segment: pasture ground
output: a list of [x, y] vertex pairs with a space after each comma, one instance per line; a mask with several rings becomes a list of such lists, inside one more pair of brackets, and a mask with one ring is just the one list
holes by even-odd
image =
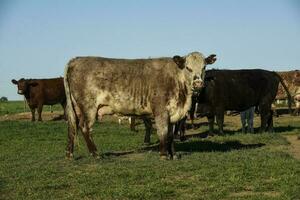
[[[176, 151], [182, 155], [181, 160], [165, 161], [159, 160], [157, 138], [154, 133], [151, 137], [152, 145], [148, 147], [143, 147], [144, 126], [139, 124], [136, 132], [130, 131], [126, 123], [120, 126], [115, 118], [106, 117], [103, 122], [95, 123], [93, 136], [99, 150], [104, 155], [102, 159], [96, 160], [89, 155], [83, 138], [79, 134], [79, 146], [75, 146], [75, 160], [65, 160], [65, 151], [67, 136], [67, 127], [64, 121], [51, 121], [58, 115], [62, 113], [58, 107], [54, 113], [44, 112], [44, 122], [30, 122], [30, 113], [18, 114], [19, 110], [12, 112], [0, 112], [0, 199], [206, 199], [283, 199], [300, 199], [300, 140], [296, 139], [300, 132], [300, 118], [287, 115], [274, 118], [275, 134], [241, 134], [240, 129], [240, 121], [239, 116], [225, 116], [225, 136], [206, 137], [208, 128], [204, 117], [196, 122], [201, 125], [197, 130], [188, 130], [188, 140], [184, 142], [176, 141]], [[255, 127], [259, 126], [259, 118], [255, 117]]]

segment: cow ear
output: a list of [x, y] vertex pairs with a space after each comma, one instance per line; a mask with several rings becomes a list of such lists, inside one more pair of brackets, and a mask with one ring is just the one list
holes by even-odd
[[173, 61], [177, 64], [180, 69], [184, 69], [185, 67], [184, 63], [185, 65], [185, 58], [184, 58], [180, 56], [176, 55], [173, 57]]
[[12, 83], [17, 85], [18, 83], [19, 82], [14, 79], [11, 80]]
[[205, 59], [205, 63], [208, 64], [213, 64], [216, 60], [217, 59], [215, 54], [212, 54], [206, 58]]
[[29, 85], [33, 87], [37, 86], [39, 84], [36, 82], [30, 82]]

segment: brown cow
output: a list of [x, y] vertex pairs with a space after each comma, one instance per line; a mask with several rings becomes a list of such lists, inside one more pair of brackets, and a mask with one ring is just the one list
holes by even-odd
[[12, 83], [17, 85], [18, 89], [18, 94], [23, 95], [24, 95], [31, 111], [32, 115], [32, 121], [35, 121], [35, 111], [37, 107], [38, 117], [38, 121], [42, 121], [42, 117], [41, 116], [43, 105], [52, 105], [60, 103], [65, 110], [66, 100], [63, 78], [41, 79], [25, 79], [23, 78], [18, 81], [17, 81], [13, 78]]
[[184, 57], [176, 56], [172, 58], [138, 59], [115, 59], [99, 57], [79, 57], [71, 60], [65, 69], [65, 75], [64, 77], [67, 101], [67, 106], [66, 110], [68, 118], [68, 144], [66, 154], [69, 158], [73, 156], [74, 140], [74, 136], [77, 132], [77, 127], [79, 126], [84, 137], [91, 155], [98, 157], [97, 150], [90, 133], [92, 125], [94, 124], [97, 113], [101, 116], [106, 114], [117, 113], [124, 115], [128, 115], [149, 117], [153, 117], [157, 127], [157, 131], [160, 141], [160, 153], [161, 159], [173, 158], [175, 154], [174, 150], [172, 124], [185, 116], [191, 104], [192, 88], [198, 89], [202, 88], [206, 64], [210, 64], [214, 63], [216, 59], [214, 54], [206, 58], [200, 53], [194, 52]]

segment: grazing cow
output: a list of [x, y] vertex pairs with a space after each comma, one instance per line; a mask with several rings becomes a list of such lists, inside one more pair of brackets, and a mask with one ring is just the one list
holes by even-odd
[[[295, 115], [299, 114], [300, 108], [300, 71], [298, 70], [293, 70], [295, 71], [277, 72], [283, 80], [287, 87], [290, 93], [294, 100], [296, 108], [294, 113]], [[280, 100], [285, 100], [287, 99], [287, 95], [285, 93], [284, 88], [280, 85], [279, 85], [277, 94], [275, 98], [275, 100], [279, 101]], [[275, 104], [274, 107], [276, 107]]]
[[279, 83], [280, 81], [291, 100], [289, 92], [281, 78], [274, 72], [258, 69], [248, 70], [210, 70], [206, 71], [205, 86], [200, 93], [198, 101], [200, 109], [206, 113], [204, 114], [208, 117], [210, 134], [213, 134], [213, 128], [215, 116], [219, 127], [219, 133], [223, 134], [224, 111], [228, 110], [243, 111], [254, 106], [259, 107], [261, 118], [261, 125], [260, 132], [268, 130], [270, 133], [273, 129], [273, 120], [272, 116], [271, 105], [276, 95]]
[[17, 85], [18, 89], [18, 94], [26, 96], [25, 97], [32, 114], [32, 121], [35, 121], [35, 111], [37, 107], [38, 117], [38, 121], [42, 121], [42, 117], [41, 116], [43, 105], [52, 105], [60, 103], [65, 110], [66, 100], [63, 78], [41, 79], [25, 79], [23, 78], [17, 81], [13, 78], [12, 83]]
[[65, 77], [64, 77], [67, 100], [68, 132], [68, 142], [66, 156], [70, 158], [73, 156], [74, 140], [74, 136], [77, 132], [77, 128], [80, 128], [88, 147], [89, 152], [94, 156], [98, 157], [97, 150], [90, 133], [92, 125], [94, 124], [97, 113], [101, 115], [116, 113], [123, 115], [128, 115], [148, 117], [153, 117], [157, 127], [157, 131], [160, 141], [160, 155], [161, 159], [173, 158], [175, 154], [174, 150], [172, 124], [184, 117], [191, 104], [192, 88], [201, 89], [203, 85], [206, 64], [210, 64], [214, 63], [216, 59], [214, 54], [206, 58], [200, 53], [194, 52], [184, 57], [176, 56], [172, 58], [138, 59], [117, 59], [98, 57], [80, 57], [70, 60], [65, 70]]

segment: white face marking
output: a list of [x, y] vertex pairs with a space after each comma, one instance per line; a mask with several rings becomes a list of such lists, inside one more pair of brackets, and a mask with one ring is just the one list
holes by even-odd
[[203, 87], [203, 82], [205, 74], [205, 58], [202, 54], [197, 52], [192, 52], [194, 53], [191, 53], [186, 56], [186, 60], [185, 64], [187, 69], [190, 71], [191, 71], [193, 80], [192, 87], [195, 89], [199, 89]]

